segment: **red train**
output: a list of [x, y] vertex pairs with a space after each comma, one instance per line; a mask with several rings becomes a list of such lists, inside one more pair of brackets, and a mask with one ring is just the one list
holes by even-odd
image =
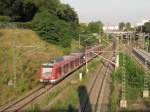
[[86, 63], [85, 57], [87, 57], [87, 61], [89, 61], [95, 57], [96, 57], [96, 54], [95, 54], [91, 52], [100, 53], [101, 49], [101, 47], [102, 46], [98, 45], [91, 48], [89, 48], [85, 51], [87, 52], [73, 53], [69, 55], [57, 58], [55, 61], [46, 63], [41, 65], [40, 70], [40, 82], [46, 82], [55, 83], [59, 81], [68, 75], [75, 70], [81, 66]]

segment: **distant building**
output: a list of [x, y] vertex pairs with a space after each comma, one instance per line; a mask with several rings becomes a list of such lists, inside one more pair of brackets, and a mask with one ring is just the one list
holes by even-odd
[[118, 31], [119, 29], [119, 27], [117, 26], [104, 26], [103, 29], [105, 31]]

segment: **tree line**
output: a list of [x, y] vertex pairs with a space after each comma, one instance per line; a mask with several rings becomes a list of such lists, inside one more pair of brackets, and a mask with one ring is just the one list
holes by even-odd
[[[51, 43], [57, 44], [65, 48], [67, 47], [71, 47], [71, 43], [72, 39], [74, 39], [78, 40], [79, 36], [80, 33], [81, 35], [81, 40], [85, 40], [87, 38], [91, 38], [89, 39], [92, 40], [87, 42], [92, 43], [96, 41], [95, 37], [93, 37], [92, 33], [98, 33], [98, 34], [102, 32], [102, 26], [103, 28], [102, 22], [98, 21], [96, 22], [92, 22], [84, 26], [83, 24], [79, 24], [79, 20], [78, 15], [76, 12], [70, 5], [61, 3], [60, 0], [0, 0], [0, 22], [7, 23], [12, 23], [16, 25], [21, 26], [28, 27], [35, 31], [40, 35], [41, 39]], [[81, 42], [84, 43], [84, 41]]]
[[144, 24], [144, 25], [139, 26], [135, 27], [135, 29], [131, 27], [131, 23], [129, 22], [126, 23], [122, 22], [119, 23], [119, 30], [122, 31], [133, 31], [134, 30], [138, 32], [150, 33], [150, 21], [145, 23]]
[[137, 27], [136, 30], [138, 32], [150, 33], [150, 22], [146, 22], [144, 25], [140, 26]]
[[35, 31], [40, 35], [42, 39], [48, 41], [46, 42], [50, 42], [61, 45], [63, 47], [70, 47], [72, 38], [76, 37], [77, 35], [79, 23], [78, 22], [78, 16], [74, 9], [70, 7], [71, 6], [67, 4], [63, 4], [58, 0], [1, 0], [0, 3], [0, 21], [3, 22], [9, 22], [13, 23], [26, 25], [33, 29]]
[[96, 21], [94, 22], [90, 22], [89, 24], [85, 24], [85, 23], [80, 24], [80, 33], [79, 31], [80, 35], [82, 44], [84, 47], [86, 44], [89, 45], [95, 44], [99, 42], [100, 36], [102, 36], [104, 32], [103, 31], [103, 23], [100, 21]]
[[119, 30], [122, 31], [130, 31], [134, 29], [131, 27], [131, 23], [130, 22], [124, 23], [125, 22], [120, 22], [119, 25]]

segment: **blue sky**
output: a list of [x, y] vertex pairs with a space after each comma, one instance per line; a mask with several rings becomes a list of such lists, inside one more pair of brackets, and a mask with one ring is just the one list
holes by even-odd
[[140, 22], [145, 19], [150, 19], [150, 0], [60, 0], [64, 3], [67, 3], [71, 5], [78, 13], [79, 14], [80, 22], [87, 22], [91, 21], [100, 20], [106, 24], [107, 25], [118, 25], [119, 22], [123, 21], [127, 22], [128, 21], [134, 24], [138, 22]]

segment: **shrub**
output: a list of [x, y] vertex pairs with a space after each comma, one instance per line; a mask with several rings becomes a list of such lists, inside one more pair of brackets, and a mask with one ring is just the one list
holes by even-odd
[[65, 48], [67, 47], [71, 47], [71, 44], [72, 32], [70, 23], [68, 23], [62, 20], [60, 20], [55, 16], [51, 15], [48, 11], [43, 11], [45, 12], [38, 13], [35, 17], [33, 21], [33, 28], [41, 37], [41, 39], [48, 41], [46, 42], [51, 42], [57, 44], [58, 44]]
[[11, 18], [7, 16], [0, 16], [0, 22], [10, 22], [11, 20]]

